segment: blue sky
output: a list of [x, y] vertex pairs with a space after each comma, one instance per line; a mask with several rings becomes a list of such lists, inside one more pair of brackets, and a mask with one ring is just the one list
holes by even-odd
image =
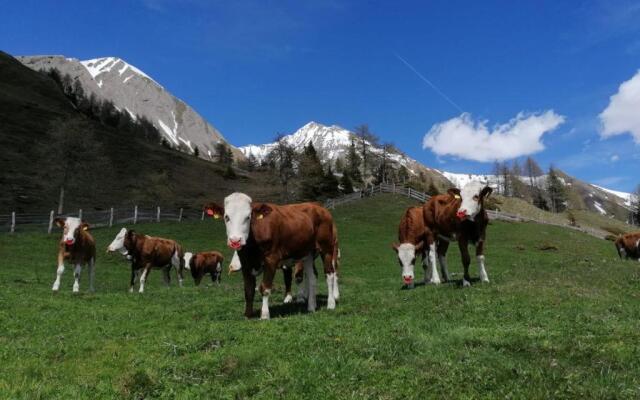
[[[488, 150], [507, 158], [536, 150], [534, 156], [544, 167], [552, 163], [576, 177], [615, 189], [630, 191], [640, 182], [640, 121], [630, 112], [640, 95], [633, 86], [613, 105], [609, 102], [622, 83], [632, 80], [640, 68], [640, 1], [567, 2], [369, 1], [166, 0], [92, 2], [87, 1], [2, 1], [3, 23], [0, 27], [0, 48], [14, 55], [59, 54], [84, 59], [115, 55], [140, 68], [202, 114], [235, 145], [270, 142], [277, 132], [290, 133], [311, 120], [351, 128], [366, 122], [383, 140], [391, 141], [413, 157], [430, 166], [456, 172], [490, 172], [493, 163], [480, 161], [476, 140]], [[525, 133], [518, 129], [549, 111], [555, 116], [537, 131]], [[484, 140], [497, 133], [530, 136], [515, 146], [497, 136]], [[609, 135], [604, 139], [601, 113], [611, 105]], [[471, 140], [449, 131], [464, 122]], [[423, 149], [425, 133], [438, 133], [431, 148]], [[432, 82], [449, 101], [414, 72]], [[405, 59], [415, 71], [398, 59]]]

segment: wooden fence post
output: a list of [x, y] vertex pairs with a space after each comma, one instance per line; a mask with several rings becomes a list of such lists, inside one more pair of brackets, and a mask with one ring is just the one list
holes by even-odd
[[12, 235], [15, 231], [16, 217], [15, 211], [13, 211], [11, 215], [11, 223], [10, 232]]
[[112, 206], [110, 209], [109, 228], [113, 226], [114, 214], [114, 209]]
[[204, 221], [205, 213], [204, 209], [202, 212], [201, 219], [201, 221]]
[[156, 222], [160, 222], [160, 215], [161, 211], [160, 206], [157, 206], [157, 211]]
[[78, 219], [82, 220], [83, 210], [81, 209], [79, 209], [78, 214]]
[[134, 207], [134, 215], [133, 224], [136, 224], [137, 223], [138, 215], [138, 207], [136, 204]]
[[179, 213], [179, 217], [178, 222], [181, 222], [182, 221], [183, 213], [183, 208], [180, 208]]
[[50, 213], [49, 217], [48, 230], [48, 234], [51, 234], [52, 232], [54, 216], [54, 210], [51, 210]]

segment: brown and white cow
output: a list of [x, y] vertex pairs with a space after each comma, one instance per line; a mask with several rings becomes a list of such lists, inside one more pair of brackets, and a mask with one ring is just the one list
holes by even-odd
[[59, 243], [57, 275], [52, 290], [56, 292], [59, 290], [61, 277], [65, 269], [64, 261], [67, 260], [75, 266], [73, 292], [75, 293], [79, 292], [79, 282], [82, 265], [87, 265], [89, 269], [89, 289], [92, 293], [95, 289], [94, 286], [96, 250], [95, 241], [91, 234], [88, 231], [89, 225], [78, 218], [72, 217], [57, 218], [53, 221], [56, 225], [63, 229], [63, 234]]
[[[430, 228], [438, 242], [437, 252], [444, 280], [449, 280], [446, 259], [446, 253], [450, 241], [457, 240], [461, 254], [462, 261], [464, 269], [463, 286], [470, 286], [469, 266], [470, 258], [468, 247], [470, 243], [476, 245], [476, 254], [479, 266], [481, 282], [489, 282], [485, 267], [484, 247], [486, 234], [486, 227], [489, 221], [484, 205], [484, 201], [492, 192], [492, 188], [479, 182], [473, 181], [465, 185], [462, 190], [452, 188], [446, 194], [434, 196], [425, 203], [423, 212], [426, 226]], [[435, 250], [435, 244], [431, 244], [431, 250]]]
[[640, 261], [640, 232], [633, 233], [629, 233], [625, 234], [619, 236], [615, 242], [616, 249], [620, 258], [631, 259]]
[[215, 218], [223, 216], [226, 226], [228, 246], [237, 251], [244, 279], [245, 299], [245, 317], [251, 317], [253, 313], [253, 300], [255, 296], [256, 271], [264, 270], [260, 291], [262, 295], [261, 319], [270, 318], [269, 307], [269, 299], [276, 270], [290, 260], [297, 261], [303, 260], [304, 265], [304, 278], [308, 300], [308, 311], [316, 311], [316, 278], [313, 272], [315, 257], [319, 255], [323, 261], [328, 289], [327, 309], [335, 308], [337, 288], [336, 267], [338, 252], [336, 248], [337, 241], [334, 237], [334, 228], [333, 219], [329, 211], [315, 203], [305, 203], [289, 205], [277, 205], [269, 203], [254, 203], [250, 197], [242, 193], [233, 193], [225, 198], [223, 208], [213, 203], [205, 206], [207, 213]]
[[196, 286], [199, 286], [204, 275], [210, 274], [212, 281], [220, 284], [222, 272], [222, 265], [224, 258], [220, 252], [214, 251], [210, 251], [208, 252], [202, 252], [196, 253], [186, 252], [184, 255], [184, 261], [185, 269], [190, 270]]
[[131, 259], [131, 270], [130, 292], [133, 292], [135, 281], [138, 275], [141, 273], [140, 278], [139, 293], [143, 293], [146, 280], [151, 269], [156, 268], [163, 269], [164, 283], [168, 286], [170, 282], [170, 271], [172, 267], [175, 267], [180, 287], [183, 283], [184, 253], [180, 244], [173, 240], [139, 234], [135, 231], [122, 228], [113, 241], [107, 248], [107, 252], [113, 252], [117, 251]]
[[423, 206], [408, 207], [401, 219], [398, 229], [398, 242], [393, 243], [392, 247], [396, 252], [401, 269], [403, 285], [408, 288], [414, 288], [415, 271], [414, 273], [417, 256], [420, 254], [425, 274], [424, 282], [439, 284], [440, 279], [434, 263], [430, 266], [429, 258], [430, 254], [429, 249], [434, 240], [433, 234], [430, 229], [426, 227], [423, 215]]

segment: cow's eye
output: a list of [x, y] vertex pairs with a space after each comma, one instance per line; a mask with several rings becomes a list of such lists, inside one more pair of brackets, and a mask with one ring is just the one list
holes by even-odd
[[229, 216], [227, 215], [224, 216], [225, 222], [229, 222], [230, 220]]
[[250, 216], [248, 216], [245, 218], [245, 222], [248, 222], [250, 220]]
[[476, 201], [480, 200], [479, 199], [479, 196], [478, 195], [474, 195], [473, 199]]

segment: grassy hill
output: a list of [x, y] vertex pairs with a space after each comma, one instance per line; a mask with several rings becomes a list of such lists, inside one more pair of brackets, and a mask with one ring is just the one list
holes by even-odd
[[[6, 53], [0, 52], [0, 159], [0, 215], [15, 210], [19, 212], [31, 212], [53, 209], [57, 203], [60, 178], [49, 173], [59, 161], [48, 157], [48, 150], [54, 143], [50, 131], [54, 124], [69, 119], [85, 120], [104, 153], [111, 173], [99, 168], [84, 170], [74, 188], [67, 188], [66, 201], [67, 209], [119, 206], [136, 203], [152, 205], [192, 206], [199, 207], [205, 200], [222, 198], [221, 194], [236, 190], [245, 191], [261, 198], [279, 199], [279, 186], [270, 184], [276, 180], [266, 173], [245, 174], [234, 180], [224, 180], [224, 168], [182, 153], [168, 149], [140, 138], [122, 134], [118, 130], [88, 119], [79, 113], [67, 99], [52, 79], [28, 68]], [[90, 159], [93, 154], [82, 154]]]
[[[341, 299], [335, 311], [321, 310], [309, 316], [300, 306], [282, 306], [282, 277], [277, 274], [271, 321], [244, 320], [241, 276], [223, 277], [222, 286], [194, 288], [190, 279], [185, 288], [162, 288], [160, 272], [153, 271], [145, 295], [127, 293], [129, 266], [122, 258], [102, 254], [119, 228], [94, 230], [99, 245], [96, 294], [86, 293], [86, 275], [82, 278], [80, 295], [71, 295], [72, 270], [66, 269], [60, 294], [49, 291], [54, 278], [57, 235], [25, 234], [0, 236], [0, 369], [0, 398], [250, 398], [354, 398], [399, 399], [450, 398], [634, 398], [640, 397], [639, 264], [619, 260], [611, 243], [561, 228], [527, 223], [493, 222], [488, 228], [487, 267], [491, 283], [460, 289], [459, 282], [400, 291], [400, 271], [390, 244], [395, 239], [398, 220], [409, 201], [398, 196], [384, 195], [339, 207], [334, 213], [339, 228], [342, 252]], [[139, 225], [138, 231], [175, 238], [191, 250], [221, 249], [228, 258], [222, 222], [211, 220], [191, 223]], [[450, 270], [458, 280], [462, 270], [457, 249], [452, 245], [449, 256]], [[324, 279], [320, 276], [319, 294], [326, 294]], [[540, 250], [551, 244], [558, 250]], [[471, 276], [478, 276], [474, 263]]]

